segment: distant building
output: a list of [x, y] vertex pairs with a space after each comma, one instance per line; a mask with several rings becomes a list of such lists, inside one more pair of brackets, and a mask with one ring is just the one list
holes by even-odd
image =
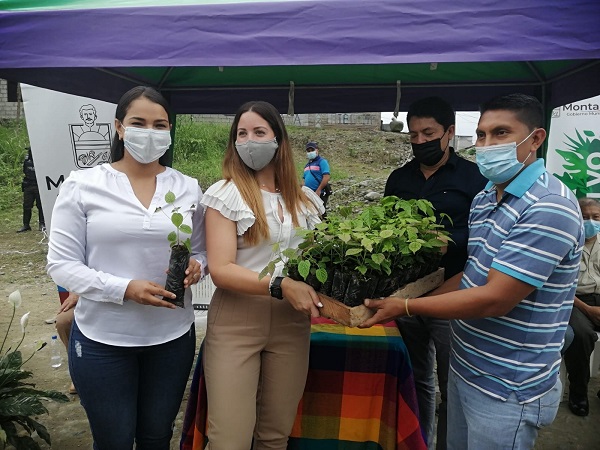
[[473, 140], [472, 136], [461, 136], [455, 135], [454, 139], [452, 140], [454, 141], [453, 146], [456, 150], [458, 150], [473, 146]]
[[24, 114], [22, 104], [19, 114], [17, 113], [18, 105], [18, 83], [0, 79], [0, 119], [15, 119], [17, 116], [24, 117]]
[[[374, 113], [325, 113], [297, 114], [290, 116], [283, 114], [282, 117], [286, 126], [313, 127], [325, 127], [329, 126], [346, 127], [378, 127], [380, 122], [381, 112]], [[209, 114], [193, 114], [191, 117], [193, 121], [207, 123], [218, 123], [231, 124], [235, 115]]]

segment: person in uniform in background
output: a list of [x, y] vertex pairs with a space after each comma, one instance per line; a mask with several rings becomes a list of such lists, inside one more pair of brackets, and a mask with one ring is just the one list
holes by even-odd
[[16, 233], [20, 233], [32, 230], [31, 229], [30, 222], [31, 220], [34, 203], [38, 211], [38, 218], [39, 230], [42, 231], [45, 229], [45, 223], [35, 170], [32, 154], [31, 147], [27, 147], [27, 154], [23, 163], [23, 171], [24, 175], [22, 183], [23, 201], [23, 225]]

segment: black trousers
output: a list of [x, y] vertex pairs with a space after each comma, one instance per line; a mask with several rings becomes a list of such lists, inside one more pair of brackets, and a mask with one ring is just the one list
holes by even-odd
[[38, 210], [39, 225], [45, 225], [39, 190], [27, 189], [23, 192], [23, 225], [26, 227], [30, 226], [30, 223], [32, 215], [32, 210], [35, 202], [35, 204]]
[[[569, 392], [574, 396], [580, 398], [587, 396], [588, 385], [590, 377], [590, 357], [598, 337], [595, 331], [600, 329], [600, 327], [594, 325], [590, 319], [580, 310], [574, 306], [569, 323], [573, 329], [574, 333], [574, 340], [564, 354], [564, 359], [569, 381]], [[583, 294], [576, 296], [585, 303], [591, 306], [600, 306], [600, 294]]]

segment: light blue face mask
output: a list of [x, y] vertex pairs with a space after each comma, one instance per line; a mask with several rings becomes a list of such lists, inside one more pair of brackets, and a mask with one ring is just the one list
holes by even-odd
[[538, 129], [536, 128], [524, 139], [518, 144], [514, 142], [483, 147], [476, 147], [476, 161], [482, 175], [495, 184], [501, 184], [507, 182], [517, 175], [524, 166], [524, 164], [531, 155], [531, 152], [523, 162], [519, 162], [517, 156], [517, 148], [530, 137]]
[[583, 223], [584, 225], [585, 239], [589, 239], [595, 236], [600, 233], [600, 222], [595, 221], [590, 219], [591, 220], [584, 220]]

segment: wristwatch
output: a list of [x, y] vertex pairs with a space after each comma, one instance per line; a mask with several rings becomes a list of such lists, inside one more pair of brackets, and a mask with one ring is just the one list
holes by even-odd
[[284, 277], [279, 276], [275, 278], [271, 284], [270, 288], [269, 288], [271, 296], [278, 299], [283, 299], [283, 294], [281, 286], [282, 281]]

